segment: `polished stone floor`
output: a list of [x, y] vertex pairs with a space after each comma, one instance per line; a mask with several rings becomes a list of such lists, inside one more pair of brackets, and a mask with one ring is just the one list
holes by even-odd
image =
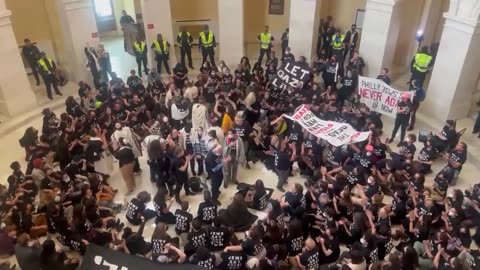
[[[24, 154], [23, 150], [19, 145], [18, 140], [23, 134], [26, 128], [33, 126], [40, 130], [42, 123], [42, 119], [40, 113], [36, 116], [32, 116], [29, 122], [20, 125], [16, 128], [4, 134], [0, 138], [0, 148], [3, 152], [0, 156], [0, 183], [6, 184], [6, 179], [10, 172], [9, 165], [12, 161], [19, 160], [25, 169]], [[456, 187], [463, 189], [467, 188], [478, 182], [479, 178], [479, 163], [475, 161], [480, 152], [471, 150], [478, 146], [478, 140], [475, 136], [471, 135], [471, 129], [469, 129], [463, 138], [469, 145], [468, 160], [464, 166]], [[111, 55], [113, 70], [126, 79], [129, 70], [136, 67], [135, 58], [123, 52], [123, 44], [117, 39], [103, 41]], [[267, 187], [275, 187], [277, 182], [277, 178], [275, 174], [270, 171], [266, 170], [263, 164], [257, 162], [251, 169], [239, 168], [239, 181], [252, 184], [258, 179], [262, 179]], [[145, 190], [154, 195], [156, 191], [156, 187], [149, 181], [149, 171], [145, 158], [140, 158], [141, 167], [143, 168], [143, 174], [136, 177], [137, 191], [141, 191]], [[122, 202], [126, 191], [126, 187], [122, 180], [116, 163], [114, 163], [115, 168], [111, 175], [110, 183], [120, 191], [114, 201]], [[236, 191], [235, 186], [231, 186], [226, 189], [221, 188], [220, 200], [222, 204], [221, 208], [229, 205]], [[190, 204], [192, 213], [195, 215], [199, 204], [202, 200], [201, 195], [194, 196], [182, 197], [183, 200], [187, 200]], [[420, 116], [417, 128], [437, 131], [442, 126], [424, 121]], [[393, 121], [394, 120], [384, 117], [384, 134], [389, 135], [392, 129]], [[151, 237], [155, 225], [152, 220], [148, 222], [144, 235], [147, 240]], [[288, 190], [296, 183], [304, 183], [304, 179], [299, 176], [294, 176], [289, 179]], [[54, 110], [58, 115], [65, 110], [61, 100], [57, 99], [49, 104], [55, 104], [58, 109]], [[76, 93], [76, 87], [72, 82], [62, 89], [63, 92], [72, 94]], [[433, 171], [438, 172], [447, 162], [443, 160], [438, 160], [433, 166]], [[426, 185], [431, 185], [435, 174], [427, 176]], [[275, 190], [272, 198], [278, 198], [282, 194]], [[180, 206], [174, 202], [171, 211], [174, 211]], [[470, 122], [462, 122], [462, 126], [466, 126], [469, 128]], [[169, 228], [169, 234], [175, 235], [173, 228]], [[257, 213], [261, 219], [265, 216], [265, 213]], [[421, 145], [417, 143], [417, 153], [421, 149]], [[194, 57], [194, 61], [198, 62], [198, 55]], [[41, 85], [36, 91], [43, 91]], [[412, 132], [418, 135], [418, 129]], [[391, 145], [394, 149], [397, 141]], [[124, 214], [118, 216], [124, 220]], [[48, 106], [48, 103], [41, 106]], [[402, 78], [397, 81], [402, 82]], [[154, 207], [150, 203], [149, 207]], [[402, 87], [402, 83], [398, 84]]]

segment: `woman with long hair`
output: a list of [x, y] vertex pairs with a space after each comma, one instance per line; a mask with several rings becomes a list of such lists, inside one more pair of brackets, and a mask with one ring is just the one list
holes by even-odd
[[153, 201], [156, 213], [156, 223], [175, 224], [176, 220], [175, 216], [171, 211], [170, 213], [170, 209], [174, 200], [174, 196], [169, 199], [167, 204], [167, 193], [165, 189], [161, 188], [159, 188], [156, 195], [154, 197]]
[[68, 258], [65, 252], [57, 252], [56, 250], [54, 241], [48, 239], [43, 242], [42, 246], [42, 250], [40, 256], [41, 261], [40, 264], [40, 270], [56, 270], [63, 269], [65, 270], [76, 269], [79, 264], [78, 259], [72, 258]]

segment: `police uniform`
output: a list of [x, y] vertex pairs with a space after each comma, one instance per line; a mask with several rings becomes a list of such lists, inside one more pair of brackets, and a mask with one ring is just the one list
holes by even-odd
[[184, 67], [185, 65], [185, 55], [187, 55], [190, 69], [191, 68], [193, 68], [192, 62], [191, 51], [191, 45], [193, 41], [193, 38], [189, 32], [179, 32], [177, 38], [177, 43], [180, 49], [181, 57], [181, 63]]
[[216, 42], [215, 35], [210, 31], [205, 31], [200, 33], [199, 38], [199, 48], [201, 48], [202, 54], [202, 66], [206, 61], [208, 55], [210, 62], [215, 69], [216, 69], [215, 61], [214, 56], [214, 47], [216, 47]]
[[49, 57], [44, 57], [46, 58], [41, 58], [37, 61], [38, 69], [43, 79], [46, 86], [47, 95], [49, 99], [53, 99], [51, 91], [52, 85], [57, 95], [62, 95], [58, 88], [56, 78], [55, 76], [56, 66], [55, 62]]
[[422, 86], [425, 79], [427, 73], [432, 63], [432, 56], [422, 52], [418, 52], [415, 56], [412, 62], [411, 68], [412, 76], [410, 81], [416, 80], [419, 86]]
[[345, 48], [345, 42], [344, 44], [345, 36], [346, 35], [339, 35], [341, 36], [334, 35], [333, 34], [331, 43], [332, 47], [332, 55], [336, 56], [338, 61], [341, 63], [343, 62], [343, 56]]
[[162, 61], [168, 74], [172, 74], [171, 73], [168, 62], [169, 56], [169, 50], [170, 44], [164, 39], [160, 40], [156, 39], [157, 40], [154, 40], [151, 46], [151, 47], [155, 52], [157, 64], [157, 71], [160, 75], [161, 71], [161, 69]]
[[138, 67], [138, 75], [141, 76], [142, 72], [141, 67], [143, 62], [144, 71], [147, 75], [148, 73], [148, 68], [147, 51], [147, 47], [145, 42], [143, 41], [139, 42], [135, 41], [134, 44], [134, 48], [136, 59], [136, 60]]
[[260, 46], [260, 54], [258, 59], [258, 63], [261, 64], [264, 56], [266, 53], [267, 57], [267, 62], [270, 58], [270, 54], [272, 45], [272, 40], [273, 42], [274, 38], [270, 33], [266, 32], [267, 33], [260, 33], [257, 38], [261, 43]]

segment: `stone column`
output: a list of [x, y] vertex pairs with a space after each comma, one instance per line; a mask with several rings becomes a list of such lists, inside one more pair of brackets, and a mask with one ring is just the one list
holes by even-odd
[[170, 0], [142, 0], [141, 3], [143, 20], [145, 31], [147, 45], [149, 50], [148, 59], [150, 67], [156, 67], [156, 63], [152, 49], [150, 49], [152, 42], [157, 38], [157, 34], [162, 34], [163, 38], [167, 40], [171, 44], [169, 63], [171, 70], [177, 63], [174, 46], [176, 43], [176, 37], [173, 36], [173, 31]]
[[[290, 2], [290, 12], [289, 35], [289, 47], [297, 60], [300, 56], [305, 56], [308, 63], [316, 54], [315, 50], [316, 38], [318, 30], [320, 16], [317, 13], [318, 5], [320, 5], [320, 0], [295, 0]], [[281, 37], [277, 37], [278, 41]]]
[[0, 113], [11, 116], [15, 116], [21, 113], [32, 109], [36, 104], [36, 99], [26, 73], [12, 27], [10, 18], [11, 12], [6, 9], [4, 0], [0, 0], [0, 59], [3, 59], [0, 62]]
[[91, 46], [95, 46], [99, 44], [99, 38], [93, 4], [91, 0], [63, 0], [59, 2], [59, 16], [62, 24], [64, 40], [71, 57], [71, 62], [61, 63], [63, 67], [65, 64], [70, 72], [70, 79], [77, 82], [81, 80], [85, 81], [93, 85], [93, 79], [91, 74], [86, 67], [86, 56], [83, 50], [88, 42]]
[[364, 72], [368, 77], [376, 77], [380, 72], [383, 67], [391, 68], [389, 67], [392, 61], [393, 51], [390, 57], [388, 56], [389, 48], [394, 49], [396, 40], [396, 32], [398, 35], [398, 29], [395, 30], [392, 23], [393, 19], [393, 11], [395, 3], [395, 0], [367, 0], [362, 31], [362, 37], [359, 51], [366, 63], [366, 68]]
[[480, 26], [477, 20], [468, 20], [457, 17], [446, 15], [445, 23], [429, 86], [427, 90], [427, 98], [420, 108], [425, 114], [438, 121], [444, 121], [450, 119], [461, 119], [467, 117], [471, 104], [472, 95], [476, 87], [476, 81], [479, 74], [478, 61], [480, 58]]
[[234, 69], [236, 65], [244, 55], [244, 0], [218, 0], [218, 17], [219, 33], [214, 33], [219, 44], [216, 53], [219, 51], [220, 55], [219, 59], [224, 61], [229, 67]]

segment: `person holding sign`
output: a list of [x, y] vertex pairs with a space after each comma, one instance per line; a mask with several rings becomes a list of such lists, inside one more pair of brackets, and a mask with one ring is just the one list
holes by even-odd
[[412, 104], [410, 100], [412, 94], [408, 93], [403, 93], [401, 97], [402, 99], [398, 102], [397, 107], [397, 112], [395, 120], [394, 128], [392, 132], [392, 136], [387, 140], [387, 143], [392, 143], [398, 131], [399, 128], [401, 133], [400, 136], [400, 141], [398, 145], [400, 147], [401, 144], [404, 140], [406, 132], [407, 127], [409, 123], [410, 115], [411, 110], [412, 112]]
[[270, 58], [270, 54], [272, 46], [273, 40], [274, 42], [274, 38], [269, 31], [269, 27], [265, 25], [265, 31], [257, 36], [257, 39], [260, 43], [260, 54], [258, 59], [258, 63], [261, 65], [263, 58], [266, 53], [267, 56], [267, 63]]

